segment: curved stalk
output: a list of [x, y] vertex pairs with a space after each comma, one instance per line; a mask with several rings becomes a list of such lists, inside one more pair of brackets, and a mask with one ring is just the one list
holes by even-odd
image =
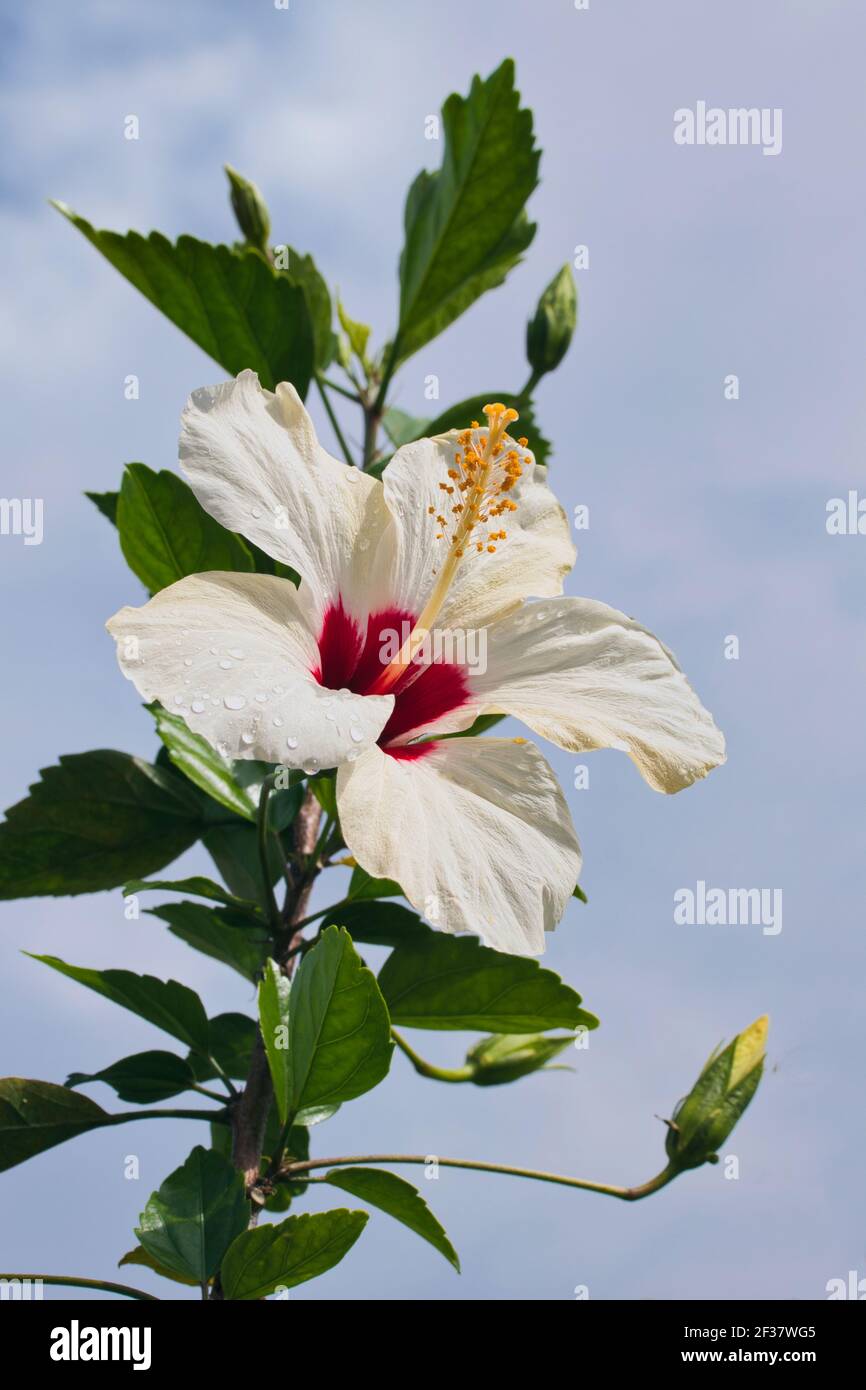
[[440, 1081], [454, 1083], [462, 1083], [471, 1081], [476, 1071], [470, 1066], [452, 1069], [441, 1068], [429, 1062], [418, 1054], [396, 1030], [392, 1029], [391, 1034], [393, 1040], [397, 1046], [407, 1057], [416, 1071], [423, 1076]]
[[38, 1281], [46, 1285], [54, 1285], [76, 1287], [113, 1293], [136, 1300], [147, 1301], [161, 1301], [157, 1296], [133, 1287], [118, 1283], [75, 1276], [40, 1274], [0, 1273], [0, 1281]]
[[669, 1165], [651, 1180], [639, 1186], [627, 1188], [543, 1171], [473, 1160], [447, 1158], [436, 1155], [402, 1154], [365, 1154], [300, 1161], [286, 1166], [279, 1175], [279, 1181], [292, 1180], [317, 1169], [372, 1164], [408, 1164], [425, 1166], [433, 1162], [440, 1166], [474, 1171], [487, 1172], [557, 1184], [610, 1196], [626, 1201], [635, 1201], [650, 1195], [665, 1186], [677, 1176], [678, 1170]]

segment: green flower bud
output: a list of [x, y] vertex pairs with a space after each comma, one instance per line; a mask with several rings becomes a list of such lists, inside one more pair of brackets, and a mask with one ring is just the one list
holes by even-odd
[[527, 357], [535, 376], [539, 377], [555, 369], [560, 363], [568, 349], [577, 324], [577, 292], [570, 265], [566, 263], [545, 290], [540, 299], [534, 316], [527, 325], [526, 346]]
[[248, 245], [255, 247], [266, 254], [268, 250], [271, 229], [269, 212], [261, 193], [255, 184], [245, 179], [230, 166], [224, 166], [230, 185], [230, 199], [236, 219]]
[[678, 1170], [693, 1168], [716, 1160], [716, 1152], [730, 1134], [754, 1095], [762, 1074], [769, 1018], [765, 1014], [723, 1048], [717, 1049], [709, 1058], [698, 1080], [687, 1097], [680, 1101], [669, 1124], [666, 1147], [671, 1166]]
[[573, 1036], [549, 1036], [540, 1035], [498, 1035], [482, 1039], [469, 1050], [466, 1057], [467, 1067], [472, 1070], [471, 1080], [477, 1085], [496, 1085], [510, 1082], [539, 1069], [573, 1043]]

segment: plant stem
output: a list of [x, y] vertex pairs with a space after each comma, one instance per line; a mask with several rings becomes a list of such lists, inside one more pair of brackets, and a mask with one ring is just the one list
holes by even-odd
[[323, 386], [335, 391], [356, 404], [362, 404], [360, 395], [355, 391], [351, 391], [340, 384], [323, 375], [319, 379]]
[[542, 374], [533, 370], [516, 399], [521, 402], [525, 402], [541, 379]]
[[371, 1164], [408, 1164], [425, 1166], [433, 1161], [440, 1166], [475, 1171], [495, 1173], [556, 1184], [610, 1196], [626, 1201], [635, 1201], [650, 1195], [665, 1186], [677, 1176], [677, 1170], [669, 1166], [648, 1182], [631, 1188], [600, 1183], [545, 1171], [479, 1161], [447, 1158], [429, 1155], [391, 1154], [364, 1154], [360, 1155], [299, 1161], [287, 1165], [279, 1175], [279, 1181], [291, 1180], [316, 1169]]
[[355, 466], [354, 460], [328, 396], [323, 379], [317, 373], [316, 383], [331, 424], [338, 441], [346, 462], [350, 466]]
[[[318, 841], [321, 808], [309, 786], [292, 826], [294, 855], [289, 862], [287, 879], [289, 886], [276, 937], [275, 956], [287, 977], [292, 974], [296, 957], [291, 955], [318, 869], [310, 859]], [[232, 1155], [234, 1166], [244, 1174], [247, 1190], [251, 1189], [258, 1179], [266, 1124], [273, 1096], [270, 1073], [261, 1033], [257, 1031], [244, 1090], [230, 1110], [233, 1135]], [[257, 1218], [257, 1208], [251, 1216], [251, 1225]]]
[[422, 1058], [396, 1030], [392, 1029], [391, 1036], [398, 1047], [407, 1057], [416, 1071], [423, 1076], [444, 1082], [459, 1083], [470, 1082], [475, 1074], [473, 1067], [467, 1066], [456, 1069], [446, 1069], [438, 1067]]
[[75, 1276], [36, 1274], [0, 1273], [0, 1281], [19, 1280], [39, 1281], [46, 1285], [67, 1286], [104, 1291], [137, 1300], [148, 1301], [161, 1301], [157, 1296], [133, 1287], [109, 1281], [98, 1280]]

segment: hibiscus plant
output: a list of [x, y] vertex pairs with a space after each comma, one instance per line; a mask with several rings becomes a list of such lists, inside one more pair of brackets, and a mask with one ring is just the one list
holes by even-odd
[[[576, 290], [567, 265], [545, 289], [527, 331], [528, 380], [521, 390], [478, 393], [427, 419], [412, 418], [389, 403], [399, 367], [507, 276], [535, 235], [524, 207], [538, 180], [539, 152], [508, 61], [442, 108], [442, 167], [418, 175], [407, 196], [396, 330], [381, 350], [333, 297], [312, 257], [272, 242], [268, 211], [256, 186], [227, 169], [241, 240], [231, 246], [97, 230], [62, 204], [59, 209], [132, 284], [219, 364], [230, 379], [193, 391], [181, 417], [180, 474], [130, 463], [117, 493], [88, 494], [116, 529], [124, 557], [150, 597], [109, 619], [121, 670], [144, 699], [161, 746], [154, 762], [107, 750], [61, 757], [0, 826], [0, 897], [122, 890], [131, 917], [146, 892], [170, 895], [152, 911], [177, 938], [237, 972], [257, 989], [258, 1015], [209, 1015], [191, 987], [124, 970], [96, 970], [44, 955], [34, 958], [151, 1023], [176, 1042], [55, 1083], [11, 1077], [0, 1081], [0, 1165], [4, 1169], [88, 1130], [163, 1114], [200, 1119], [207, 1137], [147, 1200], [126, 1265], [142, 1265], [211, 1299], [258, 1300], [321, 1274], [347, 1255], [374, 1207], [401, 1221], [459, 1268], [453, 1244], [415, 1187], [392, 1168], [429, 1163], [528, 1177], [635, 1201], [715, 1156], [756, 1089], [764, 1060], [765, 1018], [715, 1053], [670, 1121], [663, 1171], [634, 1189], [470, 1159], [379, 1153], [310, 1158], [310, 1139], [339, 1107], [386, 1081], [396, 1046], [424, 1079], [479, 1086], [515, 1083], [585, 1040], [597, 1023], [577, 992], [535, 959], [578, 888], [581, 854], [565, 798], [545, 757], [526, 737], [487, 731], [507, 715], [567, 751], [619, 747], [656, 791], [678, 793], [724, 760], [724, 740], [666, 647], [634, 620], [600, 602], [562, 595], [576, 555], [567, 519], [548, 481], [548, 446], [537, 426], [532, 395], [541, 377], [560, 365], [576, 325]], [[426, 1061], [399, 1029], [481, 1030], [462, 1065], [449, 1070]], [[161, 876], [167, 865], [200, 840], [221, 878]], [[362, 1206], [299, 1214], [310, 1182], [326, 1182]], [[352, 870], [338, 902], [312, 910], [311, 891], [335, 864]], [[343, 458], [324, 450], [303, 401], [315, 387]], [[111, 1280], [41, 1274], [46, 1281], [147, 1298], [153, 1295]], [[78, 1088], [101, 1082], [137, 1109], [107, 1111]], [[390, 949], [377, 978], [362, 959], [368, 945]], [[348, 443], [347, 409], [358, 410], [360, 446]], [[187, 1091], [208, 1105], [160, 1108]]]

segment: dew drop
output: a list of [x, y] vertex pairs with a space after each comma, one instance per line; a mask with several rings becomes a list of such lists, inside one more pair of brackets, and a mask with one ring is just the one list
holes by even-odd
[[311, 759], [303, 765], [303, 771], [308, 775], [314, 775], [319, 769], [319, 762], [315, 759]]
[[364, 732], [357, 726], [350, 727], [350, 737], [356, 744], [364, 740]]
[[191, 708], [194, 713], [199, 714], [203, 713], [205, 709], [205, 704], [200, 700], [194, 700], [191, 705]]
[[275, 716], [272, 722], [275, 727], [282, 727], [284, 722], [283, 718], [280, 716]]
[[209, 651], [211, 655], [217, 655], [218, 653], [218, 648], [214, 647], [210, 647]]
[[242, 660], [244, 657], [244, 651], [238, 648], [229, 649], [229, 656], [237, 660]]
[[255, 740], [255, 734], [249, 731], [242, 732], [241, 738], [243, 743], [248, 746], [252, 744]]
[[192, 658], [185, 658], [184, 661], [184, 667], [191, 667], [193, 663]]
[[242, 709], [246, 704], [246, 700], [244, 696], [240, 695], [228, 695], [224, 697], [224, 704], [227, 709], [235, 711]]
[[174, 703], [178, 706], [183, 705], [185, 697], [181, 694], [177, 694], [174, 698]]
[[255, 701], [260, 704], [266, 704], [269, 698], [266, 692], [261, 691], [256, 693], [255, 697]]
[[261, 509], [257, 507], [253, 507], [251, 510], [251, 516], [256, 519], [260, 519], [263, 513]]
[[289, 737], [286, 739], [287, 747], [291, 750], [295, 750], [298, 746], [298, 742], [297, 738]]
[[225, 659], [218, 662], [220, 669], [227, 670], [232, 669], [233, 665], [232, 661]]

